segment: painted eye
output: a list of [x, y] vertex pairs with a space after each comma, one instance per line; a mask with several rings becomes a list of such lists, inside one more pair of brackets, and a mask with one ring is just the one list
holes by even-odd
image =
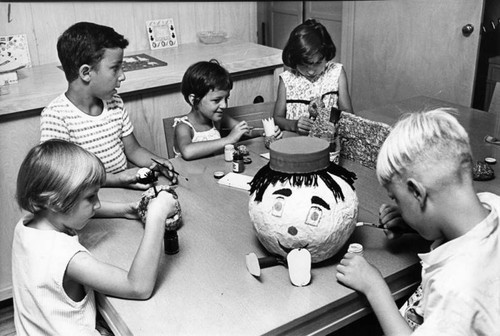
[[285, 198], [281, 196], [277, 196], [275, 200], [272, 209], [272, 215], [276, 217], [281, 217], [282, 215], [285, 203]]
[[317, 227], [321, 219], [322, 215], [322, 210], [320, 207], [316, 206], [311, 206], [306, 219], [305, 224]]

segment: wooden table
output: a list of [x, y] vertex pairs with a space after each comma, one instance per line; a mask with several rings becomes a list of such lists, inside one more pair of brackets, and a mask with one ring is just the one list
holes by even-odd
[[[345, 251], [344, 246], [337, 256], [313, 266], [311, 283], [305, 287], [294, 287], [290, 282], [287, 269], [282, 266], [263, 269], [260, 279], [255, 278], [246, 270], [245, 255], [253, 251], [260, 257], [268, 254], [258, 241], [248, 214], [248, 192], [218, 185], [212, 174], [215, 170], [231, 171], [231, 166], [221, 155], [194, 161], [173, 160], [176, 169], [188, 177], [188, 182], [181, 180], [178, 190], [185, 222], [179, 231], [180, 253], [163, 257], [154, 296], [147, 301], [125, 300], [99, 295], [102, 311], [116, 333], [120, 335], [304, 335], [308, 334], [325, 335], [371, 312], [363, 296], [337, 283], [335, 276], [337, 263]], [[427, 250], [428, 244], [416, 235], [410, 235], [395, 241], [388, 241], [381, 230], [365, 227], [357, 228], [348, 242], [358, 242], [364, 245], [366, 258], [380, 269], [396, 299], [412, 292], [419, 280], [420, 269], [416, 253]], [[96, 256], [106, 261], [128, 269], [131, 263], [143, 233], [142, 224], [137, 221], [116, 219], [111, 220], [95, 219], [81, 233], [81, 241]], [[348, 160], [342, 165], [357, 173], [356, 189], [360, 203], [358, 220], [377, 221], [379, 204], [390, 201], [385, 191], [377, 182], [374, 171]], [[422, 104], [428, 106], [446, 103], [422, 97], [418, 97], [361, 113], [378, 120], [392, 122], [401, 111], [412, 110]], [[458, 106], [460, 121], [466, 121], [475, 137], [491, 132], [494, 125], [491, 114]], [[244, 174], [252, 175], [268, 161], [258, 155], [266, 151], [260, 138], [246, 141], [253, 163], [247, 166]], [[141, 192], [112, 189], [103, 189], [100, 193], [101, 199], [137, 200]], [[497, 148], [483, 143], [482, 138], [471, 141], [478, 152], [500, 158]], [[497, 180], [478, 183], [478, 189], [500, 192]]]

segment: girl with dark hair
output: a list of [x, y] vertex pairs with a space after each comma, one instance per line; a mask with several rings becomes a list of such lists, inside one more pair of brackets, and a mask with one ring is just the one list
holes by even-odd
[[295, 28], [291, 33], [282, 55], [284, 64], [289, 69], [280, 74], [276, 105], [274, 109], [274, 118], [277, 125], [282, 129], [296, 132], [302, 135], [308, 135], [313, 125], [314, 119], [310, 110], [319, 107], [325, 108], [329, 111], [334, 108], [353, 113], [350, 96], [348, 90], [346, 75], [342, 65], [333, 61], [336, 53], [336, 47], [325, 27], [313, 19], [309, 19]]

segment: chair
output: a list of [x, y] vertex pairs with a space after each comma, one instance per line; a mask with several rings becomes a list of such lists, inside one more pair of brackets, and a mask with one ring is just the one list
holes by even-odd
[[490, 112], [495, 113], [498, 115], [500, 115], [500, 85], [497, 84], [499, 83], [495, 83], [495, 87], [493, 93], [488, 110]]
[[163, 125], [165, 137], [168, 156], [168, 159], [176, 157], [175, 156], [175, 154], [173, 150], [174, 142], [174, 135], [175, 137], [173, 124], [175, 118], [179, 118], [183, 116], [184, 115], [177, 115], [179, 116], [175, 116], [164, 118], [163, 121]]
[[[266, 102], [262, 103], [259, 103], [225, 108], [224, 113], [234, 118], [235, 120], [240, 121], [245, 120], [251, 126], [258, 127], [262, 127], [261, 120], [272, 116], [275, 102]], [[174, 126], [173, 128], [174, 119], [182, 116], [172, 116], [174, 117], [163, 118], [163, 124], [168, 156], [168, 158], [172, 158], [176, 156], [173, 151], [174, 137]]]

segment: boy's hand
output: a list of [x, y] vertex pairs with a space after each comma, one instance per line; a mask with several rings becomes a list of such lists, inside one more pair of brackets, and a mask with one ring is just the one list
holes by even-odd
[[249, 127], [246, 121], [241, 121], [232, 128], [230, 134], [227, 136], [229, 140], [233, 143], [238, 142], [239, 140], [244, 134], [245, 133], [249, 131]]
[[131, 189], [146, 190], [153, 186], [150, 184], [138, 183], [138, 173], [137, 173], [140, 168], [130, 168], [118, 173], [112, 175], [117, 178], [119, 182], [111, 186], [129, 188]]
[[173, 172], [174, 168], [172, 164], [169, 160], [161, 158], [155, 158], [155, 160], [149, 168], [154, 171], [157, 172], [167, 178], [171, 183], [172, 184], [177, 184], [178, 180], [177, 175]]
[[336, 277], [339, 282], [353, 289], [361, 292], [365, 294], [371, 289], [375, 289], [378, 288], [377, 283], [385, 282], [379, 270], [369, 263], [367, 262], [365, 258], [359, 255], [351, 253], [346, 253], [337, 267]]
[[406, 224], [402, 217], [399, 207], [395, 205], [382, 204], [379, 210], [379, 223], [384, 226], [385, 230], [384, 231], [388, 239], [394, 239], [400, 237], [404, 233], [415, 233], [415, 231]]
[[154, 222], [156, 222], [162, 225], [165, 225], [165, 220], [170, 217], [174, 215], [176, 211], [176, 205], [175, 207], [177, 201], [171, 193], [161, 190], [155, 198], [151, 199], [148, 205], [147, 219], [146, 224], [150, 219]]
[[301, 116], [297, 121], [297, 133], [301, 135], [308, 135], [312, 127], [314, 122], [309, 118], [305, 116]]
[[127, 203], [124, 205], [125, 207], [124, 211], [123, 216], [128, 219], [140, 219], [140, 217], [138, 213], [138, 208], [139, 202], [129, 202], [131, 203]]

